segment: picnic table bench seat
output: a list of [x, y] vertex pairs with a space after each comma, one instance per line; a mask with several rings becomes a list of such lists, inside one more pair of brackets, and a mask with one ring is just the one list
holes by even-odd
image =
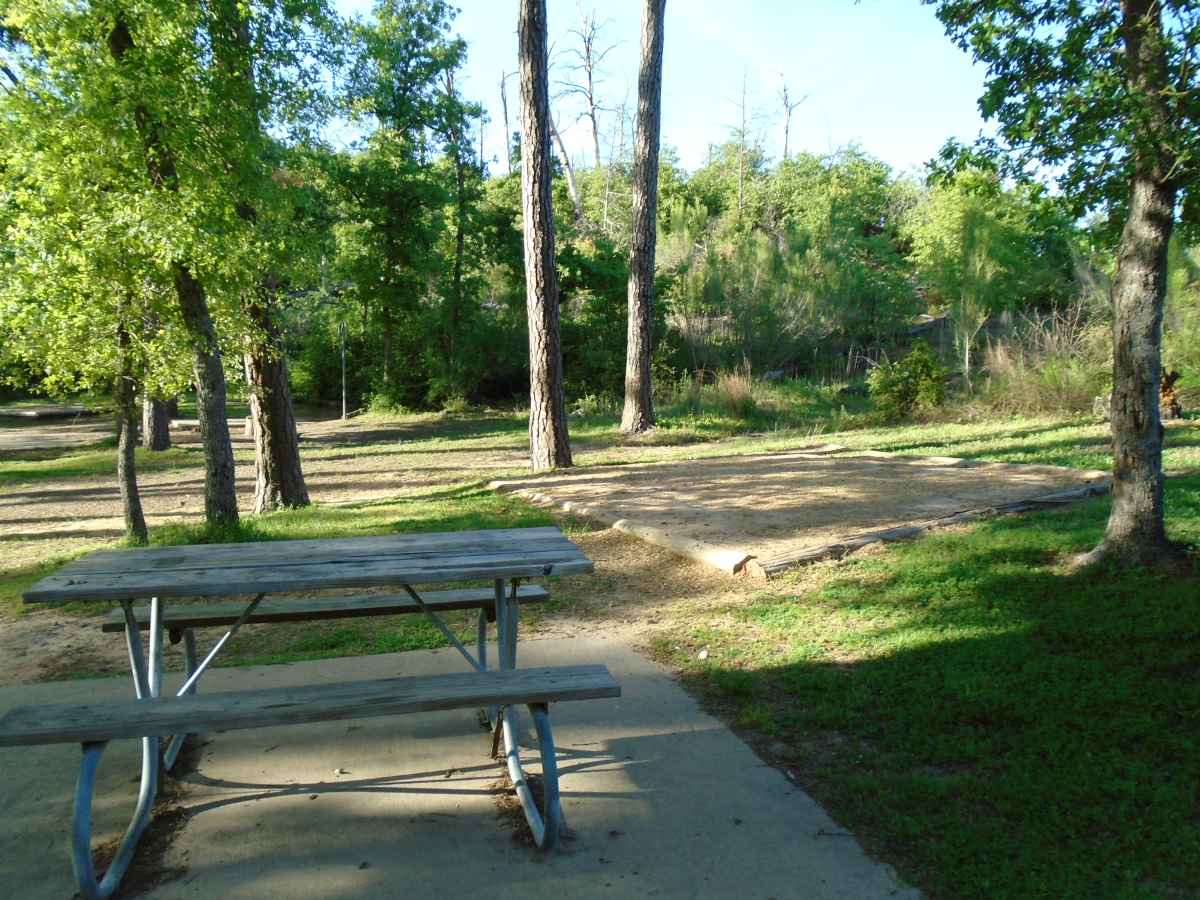
[[[388, 678], [328, 684], [76, 704], [46, 704], [13, 707], [0, 720], [0, 747], [79, 742], [84, 752], [74, 800], [73, 867], [85, 900], [105, 900], [114, 894], [150, 817], [158, 789], [160, 737], [185, 731], [224, 731], [484, 706], [498, 706], [506, 739], [506, 762], [522, 803], [533, 803], [512, 733], [511, 706], [527, 705], [536, 730], [542, 766], [540, 815], [528, 815], [537, 845], [548, 850], [557, 845], [562, 824], [555, 750], [549, 717], [549, 703], [621, 696], [620, 687], [604, 665], [569, 666], [467, 672], [429, 676]], [[143, 763], [138, 805], [116, 855], [102, 879], [97, 880], [91, 851], [92, 799], [99, 760], [110, 739], [143, 738]]]
[[102, 701], [83, 704], [45, 704], [14, 707], [0, 718], [0, 747], [62, 743], [92, 743], [148, 736], [164, 737], [186, 730], [196, 733], [215, 732], [404, 714], [427, 711], [494, 706], [535, 705], [619, 696], [620, 688], [604, 665], [577, 665], [391, 678], [190, 695]]
[[[263, 600], [245, 620], [247, 624], [304, 621], [411, 614], [424, 612], [407, 593], [363, 596], [331, 597], [303, 600]], [[163, 612], [162, 626], [170, 631], [233, 624], [242, 614], [246, 604], [175, 604]], [[458, 610], [479, 609], [487, 611], [489, 619], [494, 620], [495, 591], [491, 585], [487, 587], [423, 592], [421, 596], [427, 607], [437, 612]], [[545, 587], [533, 584], [521, 584], [517, 597], [522, 604], [544, 602], [551, 596]], [[123, 609], [111, 610], [101, 625], [103, 632], [124, 632], [126, 625]], [[150, 627], [150, 610], [147, 605], [134, 607], [135, 618], [142, 631]]]

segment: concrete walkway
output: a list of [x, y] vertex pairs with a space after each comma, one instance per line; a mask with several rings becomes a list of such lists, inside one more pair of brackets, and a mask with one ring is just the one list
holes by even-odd
[[[544, 857], [515, 838], [513, 825], [498, 814], [494, 790], [500, 768], [486, 758], [487, 739], [471, 711], [458, 711], [208, 735], [199, 751], [198, 768], [186, 778], [184, 825], [157, 863], [177, 874], [145, 895], [155, 898], [458, 898], [733, 897], [740, 898], [915, 898], [917, 892], [898, 883], [808, 797], [696, 704], [667, 673], [613, 637], [522, 642], [522, 665], [605, 662], [623, 686], [623, 698], [561, 704], [553, 708], [565, 815], [575, 835], [559, 853]], [[72, 895], [67, 836], [78, 750], [74, 745], [0, 751], [0, 896], [62, 900]], [[458, 654], [445, 650], [212, 672], [201, 688], [208, 691], [462, 670]], [[113, 743], [103, 762], [96, 814], [97, 836], [117, 836], [134, 801], [136, 741]], [[0, 688], [0, 711], [16, 703], [86, 700], [129, 693], [128, 679]]]

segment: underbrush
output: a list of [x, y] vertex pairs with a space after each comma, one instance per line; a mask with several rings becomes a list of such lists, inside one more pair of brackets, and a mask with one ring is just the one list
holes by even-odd
[[1002, 337], [989, 340], [982, 355], [982, 368], [985, 376], [981, 389], [965, 399], [965, 404], [985, 408], [1002, 415], [1022, 415], [1045, 414], [1070, 415], [1092, 411], [1097, 397], [1106, 396], [1111, 392], [1111, 326], [1101, 319], [1089, 316], [1080, 303], [1038, 318], [1023, 317]]

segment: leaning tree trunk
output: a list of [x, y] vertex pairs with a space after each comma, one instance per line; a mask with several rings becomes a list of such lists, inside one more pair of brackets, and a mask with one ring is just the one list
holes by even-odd
[[238, 514], [234, 460], [226, 410], [227, 392], [220, 348], [202, 285], [195, 279], [187, 266], [177, 262], [174, 268], [176, 290], [186, 327], [193, 343], [193, 375], [196, 388], [198, 417], [205, 462], [205, 516], [208, 523], [214, 525], [237, 524]]
[[253, 511], [259, 513], [275, 509], [306, 506], [310, 502], [301, 465], [297, 429], [294, 417], [286, 364], [276, 320], [265, 300], [248, 306], [248, 311], [261, 335], [244, 358], [250, 393], [250, 409], [256, 452], [256, 484]]
[[638, 91], [638, 116], [634, 152], [633, 221], [628, 289], [627, 353], [625, 379], [625, 398], [621, 424], [621, 433], [634, 434], [646, 431], [654, 425], [651, 372], [652, 313], [654, 287], [661, 94], [661, 81], [665, 0], [644, 0], [641, 61]]
[[[198, 415], [205, 458], [205, 515], [209, 524], [220, 525], [237, 523], [238, 517], [233, 455], [225, 408], [226, 388], [219, 346], [204, 289], [185, 262], [177, 260], [172, 263], [173, 278], [181, 314], [192, 344], [194, 378], [196, 383]], [[138, 103], [134, 114], [135, 125], [144, 148], [147, 173], [154, 188], [177, 194], [179, 190], [178, 173], [172, 149], [163, 140], [160, 124], [147, 106]], [[108, 36], [109, 53], [119, 65], [134, 46], [132, 34], [124, 21], [118, 19]]]
[[169, 427], [170, 419], [167, 402], [153, 397], [148, 394], [143, 398], [142, 411], [142, 444], [145, 449], [153, 451], [162, 451], [171, 448], [171, 441]]
[[1160, 4], [1147, 0], [1124, 0], [1122, 29], [1126, 76], [1133, 93], [1147, 98], [1140, 145], [1133, 147], [1134, 166], [1128, 212], [1118, 251], [1118, 266], [1112, 289], [1113, 313], [1113, 387], [1110, 416], [1114, 456], [1112, 506], [1103, 541], [1085, 559], [1090, 562], [1111, 558], [1126, 564], [1146, 564], [1176, 555], [1165, 533], [1162, 460], [1163, 436], [1159, 398], [1161, 371], [1161, 337], [1170, 238], [1173, 231], [1177, 188], [1170, 176], [1174, 161], [1172, 150], [1161, 142], [1171, 116], [1165, 97], [1171, 86], [1166, 71]]
[[568, 188], [568, 192], [571, 200], [577, 226], [583, 222], [584, 214], [581, 197], [575, 175], [573, 166], [555, 122], [551, 118], [551, 135], [557, 146]]
[[[136, 474], [135, 450], [137, 443], [138, 420], [136, 406], [136, 382], [134, 378], [129, 334], [123, 320], [118, 325], [118, 359], [119, 371], [116, 384], [116, 401], [118, 425], [118, 443], [117, 474], [124, 515], [126, 536], [135, 543], [144, 544], [148, 539], [148, 531], [141, 503]], [[124, 313], [123, 304], [118, 316]]]
[[550, 148], [545, 0], [521, 0], [519, 18], [519, 47], [522, 135], [522, 184], [524, 249], [530, 360], [530, 418], [529, 423], [531, 466], [534, 472], [572, 465], [566, 415], [559, 324], [559, 295], [555, 266], [554, 233], [551, 199]]

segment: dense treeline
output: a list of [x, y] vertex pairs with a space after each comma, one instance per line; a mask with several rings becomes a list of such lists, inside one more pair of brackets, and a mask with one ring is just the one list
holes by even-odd
[[[113, 374], [115, 350], [111, 340], [82, 340], [68, 295], [87, 308], [96, 333], [112, 333], [114, 308], [78, 290], [83, 279], [102, 293], [117, 278], [142, 297], [133, 301], [155, 325], [135, 329], [146, 393], [170, 397], [186, 386], [192, 373], [169, 348], [187, 345], [183, 315], [161, 299], [171, 292], [169, 273], [150, 261], [168, 240], [191, 241], [178, 225], [189, 217], [212, 219], [200, 251], [230, 381], [244, 385], [245, 370], [235, 363], [262, 330], [246, 291], [269, 291], [298, 400], [335, 404], [342, 396], [342, 350], [351, 409], [374, 403], [424, 409], [458, 401], [510, 402], [528, 395], [520, 176], [511, 160], [484, 162], [472, 139], [482, 109], [455, 87], [467, 47], [453, 35], [453, 9], [443, 3], [382, 0], [369, 23], [339, 23], [333, 13], [314, 3], [289, 55], [255, 61], [255, 78], [270, 84], [227, 156], [256, 172], [191, 172], [206, 192], [189, 194], [190, 209], [107, 209], [128, 199], [101, 182], [113, 161], [96, 159], [91, 199], [74, 177], [56, 186], [49, 169], [60, 158], [81, 153], [66, 129], [51, 129], [48, 117], [70, 115], [45, 104], [59, 64], [47, 57], [40, 61], [32, 30], [12, 11], [6, 32], [9, 48], [25, 64], [21, 86], [28, 90], [8, 96], [9, 124], [36, 99], [47, 130], [58, 131], [64, 146], [38, 149], [39, 159], [22, 151], [22, 136], [41, 131], [7, 129], [10, 185], [29, 159], [22, 177], [39, 192], [37, 213], [44, 218], [31, 228], [33, 209], [19, 190], [7, 192], [10, 229], [3, 293], [8, 331], [3, 363], [33, 386], [56, 392], [102, 386]], [[934, 167], [922, 180], [899, 174], [855, 146], [825, 156], [795, 153], [772, 159], [747, 131], [710, 150], [707, 165], [684, 172], [667, 149], [660, 163], [654, 377], [668, 381], [740, 365], [759, 373], [824, 374], [849, 357], [868, 359], [902, 348], [918, 313], [946, 313], [964, 379], [975, 365], [983, 326], [1005, 313], [1047, 316], [1080, 296], [1079, 270], [1111, 270], [1114, 238], [1104, 221], [1080, 227], [1062, 201], [1033, 186], [1005, 181], [993, 170], [968, 163]], [[633, 144], [620, 136], [588, 166], [556, 157], [554, 188], [563, 350], [568, 398], [622, 393], [631, 212]], [[349, 149], [335, 149], [321, 140], [321, 127], [335, 114], [348, 118], [364, 135]], [[236, 99], [236, 85], [180, 79], [209, 110]], [[199, 28], [184, 5], [146, 12], [141, 29], [157, 28], [169, 19]], [[80, 32], [67, 50], [105, 62], [100, 45]], [[176, 153], [208, 152], [208, 134], [183, 135]], [[1189, 255], [1181, 245], [1176, 295], [1188, 293]], [[257, 44], [268, 46], [272, 28], [283, 28], [266, 5]], [[270, 138], [256, 128], [260, 118], [287, 124], [286, 138]], [[123, 225], [131, 212], [151, 218], [134, 242]], [[303, 66], [336, 72], [336, 94]], [[75, 195], [56, 205], [48, 223], [47, 188]], [[92, 109], [75, 112], [94, 133], [105, 126]], [[63, 263], [63, 247], [78, 246], [87, 263]], [[184, 103], [182, 88], [141, 84]], [[78, 16], [79, 25], [103, 19], [100, 10]], [[54, 2], [17, 4], [30, 15]], [[255, 201], [264, 205], [251, 224], [245, 212]], [[46, 328], [46, 314], [70, 318]]]

